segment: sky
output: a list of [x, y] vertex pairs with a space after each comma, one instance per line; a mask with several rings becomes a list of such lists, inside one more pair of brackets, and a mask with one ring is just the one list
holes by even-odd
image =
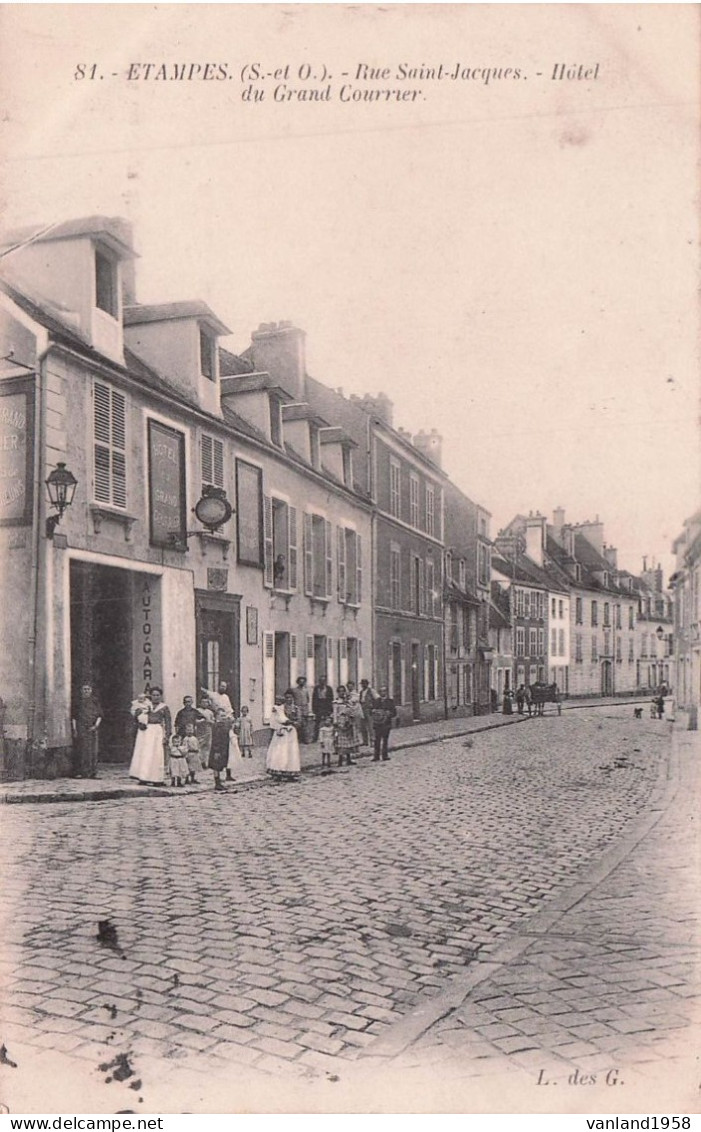
[[[259, 323], [288, 319], [306, 330], [309, 373], [346, 394], [385, 391], [395, 404], [395, 424], [412, 430], [435, 427], [444, 438], [444, 466], [458, 486], [492, 513], [492, 536], [517, 513], [565, 507], [568, 522], [600, 518], [624, 568], [639, 571], [643, 554], [672, 569], [671, 543], [699, 502], [698, 235], [699, 103], [698, 10], [694, 5], [519, 5], [259, 6], [185, 5], [6, 5], [0, 8], [1, 206], [3, 227], [98, 214], [126, 216], [134, 225], [139, 301], [204, 299], [232, 332], [227, 348], [242, 351]], [[143, 77], [146, 62], [205, 66], [227, 78], [162, 81]], [[562, 64], [570, 77], [552, 78]]]

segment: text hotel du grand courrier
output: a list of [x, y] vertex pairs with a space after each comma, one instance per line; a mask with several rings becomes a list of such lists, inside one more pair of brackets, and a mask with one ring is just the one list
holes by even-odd
[[237, 67], [225, 62], [132, 62], [120, 71], [111, 71], [96, 62], [75, 64], [74, 80], [87, 82], [124, 80], [130, 83], [236, 83], [238, 96], [244, 103], [307, 103], [380, 104], [428, 101], [438, 88], [483, 89], [531, 81], [537, 83], [592, 83], [600, 78], [601, 64], [595, 61], [551, 61], [536, 69], [515, 65], [473, 65], [456, 60], [431, 63], [398, 62], [389, 65], [363, 62], [354, 63], [346, 70], [331, 69], [325, 64], [308, 61], [288, 62], [270, 65], [254, 60]]

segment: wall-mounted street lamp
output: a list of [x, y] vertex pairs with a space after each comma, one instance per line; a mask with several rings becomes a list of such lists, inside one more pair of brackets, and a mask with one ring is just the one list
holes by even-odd
[[60, 522], [65, 511], [72, 503], [77, 485], [77, 481], [72, 472], [66, 468], [65, 462], [58, 462], [45, 481], [50, 505], [56, 510], [57, 514], [49, 515], [46, 520], [46, 538], [53, 539], [55, 529]]

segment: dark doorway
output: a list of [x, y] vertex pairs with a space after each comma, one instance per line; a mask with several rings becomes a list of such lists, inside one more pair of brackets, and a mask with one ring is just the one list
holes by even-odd
[[318, 683], [320, 677], [323, 676], [328, 680], [328, 672], [327, 647], [326, 636], [314, 635], [314, 677], [315, 683]]
[[420, 719], [420, 647], [418, 643], [412, 643], [411, 652], [411, 682], [412, 712], [414, 721]]
[[196, 600], [197, 672], [198, 689], [203, 687], [216, 690], [220, 682], [226, 682], [229, 696], [236, 709], [240, 706], [239, 626], [240, 613], [239, 600], [223, 595], [218, 597], [207, 593], [198, 593]]
[[356, 638], [347, 638], [347, 660], [348, 674], [347, 679], [358, 686], [358, 642]]
[[102, 722], [99, 733], [98, 762], [103, 763], [124, 763], [130, 760], [133, 738], [133, 726], [129, 710], [133, 695], [132, 623], [132, 572], [125, 570], [79, 561], [70, 561], [71, 682], [72, 703], [76, 704], [82, 684], [91, 684], [102, 709]]
[[602, 695], [607, 696], [614, 694], [613, 693], [612, 665], [610, 661], [605, 661], [602, 663], [601, 678], [601, 685]]
[[274, 658], [275, 680], [275, 697], [283, 697], [290, 686], [290, 640], [289, 633], [275, 632]]
[[397, 705], [402, 704], [402, 645], [398, 642], [394, 642], [390, 647], [390, 663], [391, 695]]

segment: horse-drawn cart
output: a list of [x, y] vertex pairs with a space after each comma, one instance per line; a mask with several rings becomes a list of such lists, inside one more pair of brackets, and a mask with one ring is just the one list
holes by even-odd
[[531, 700], [534, 710], [534, 714], [541, 716], [545, 714], [545, 703], [552, 703], [556, 705], [558, 715], [561, 715], [562, 709], [560, 694], [557, 684], [534, 683], [531, 687]]

